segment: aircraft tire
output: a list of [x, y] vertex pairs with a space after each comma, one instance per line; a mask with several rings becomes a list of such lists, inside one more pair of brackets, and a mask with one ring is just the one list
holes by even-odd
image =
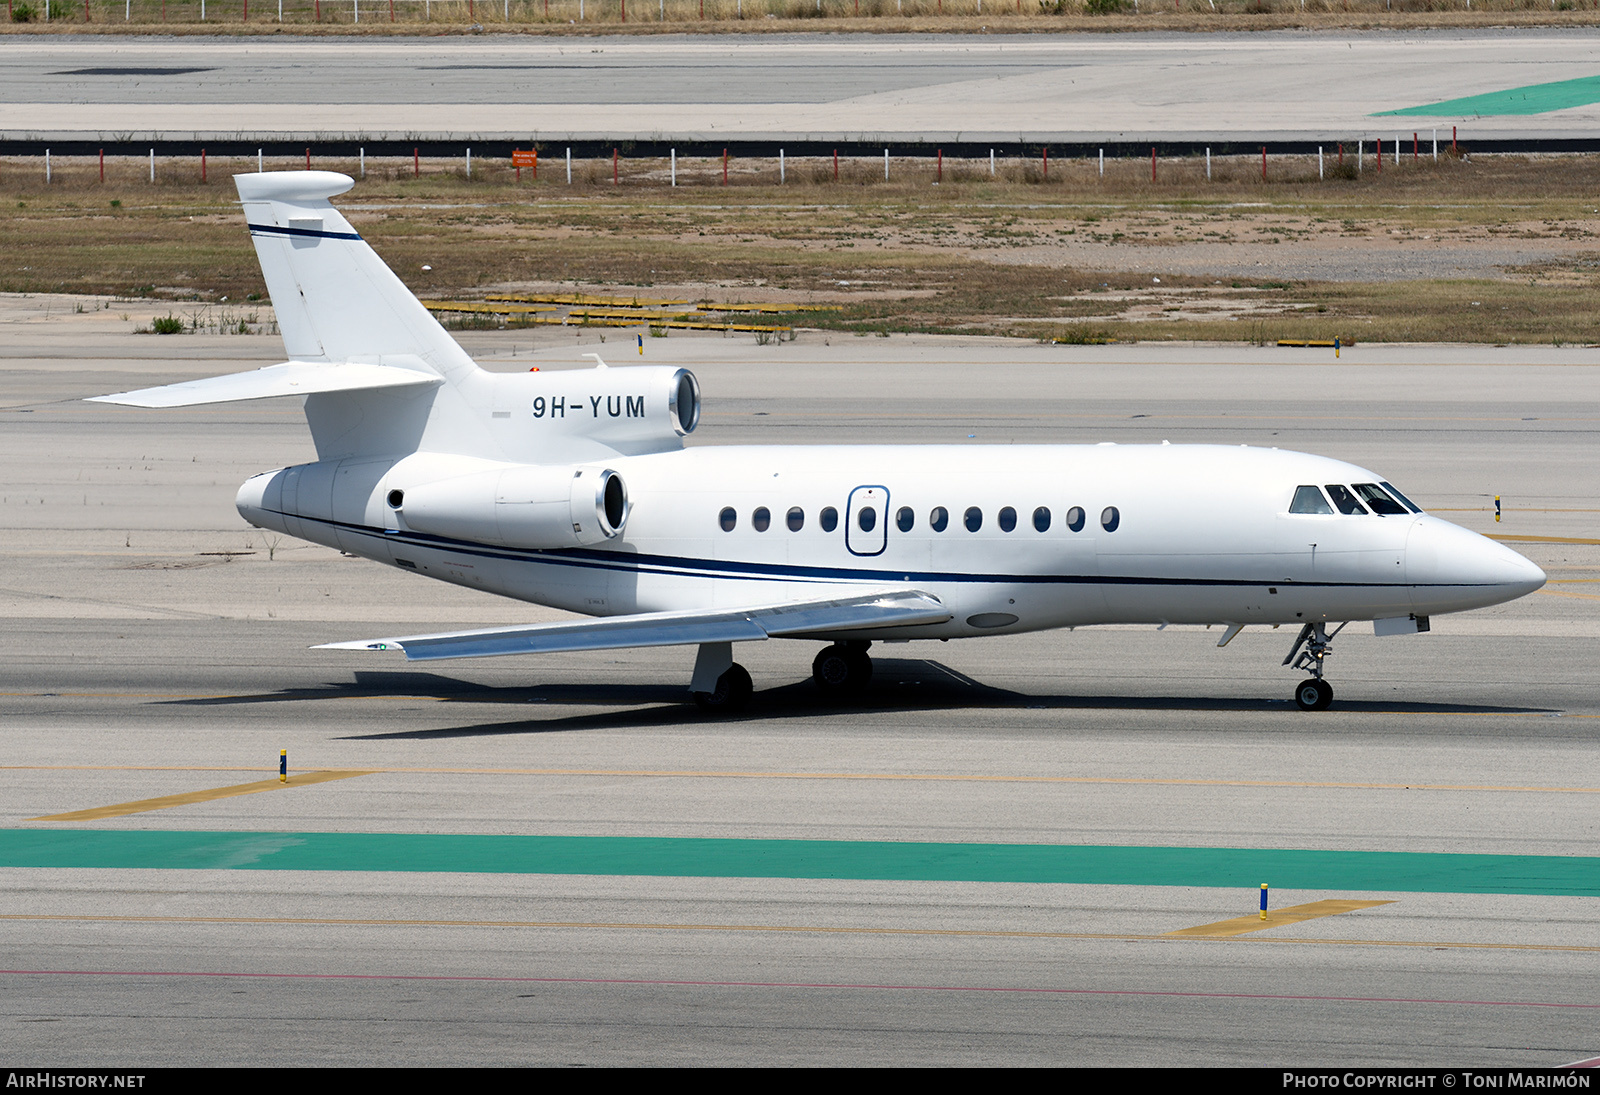
[[1300, 709], [1305, 711], [1326, 710], [1332, 705], [1333, 691], [1331, 685], [1323, 679], [1311, 678], [1300, 683], [1295, 692], [1295, 702]]
[[753, 694], [753, 683], [747, 669], [735, 662], [718, 678], [715, 689], [710, 692], [694, 692], [694, 700], [703, 712], [717, 715], [732, 714], [742, 710], [749, 702]]
[[813, 661], [813, 678], [822, 694], [833, 696], [860, 690], [870, 680], [872, 672], [871, 658], [864, 652], [852, 650], [838, 643], [824, 648]]

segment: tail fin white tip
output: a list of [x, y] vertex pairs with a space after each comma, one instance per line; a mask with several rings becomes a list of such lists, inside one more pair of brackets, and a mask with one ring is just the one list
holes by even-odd
[[297, 203], [324, 201], [354, 188], [355, 179], [341, 173], [322, 171], [298, 171], [235, 175], [234, 180], [241, 200], [245, 202], [278, 201]]

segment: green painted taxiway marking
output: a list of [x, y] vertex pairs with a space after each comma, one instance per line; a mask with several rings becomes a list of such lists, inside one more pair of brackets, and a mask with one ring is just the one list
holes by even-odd
[[1568, 80], [1526, 86], [1378, 113], [1372, 116], [1430, 116], [1529, 115], [1600, 103], [1600, 75]]
[[1110, 884], [1249, 888], [1269, 880], [1275, 889], [1600, 896], [1600, 857], [1580, 857], [1217, 848], [570, 836], [0, 829], [0, 867], [295, 870], [442, 872]]

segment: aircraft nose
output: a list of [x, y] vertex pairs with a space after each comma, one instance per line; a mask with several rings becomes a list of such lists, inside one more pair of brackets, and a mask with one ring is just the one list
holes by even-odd
[[1542, 569], [1518, 553], [1486, 537], [1438, 519], [1425, 516], [1417, 520], [1408, 536], [1405, 553], [1407, 578], [1418, 611], [1455, 611], [1501, 603], [1538, 591], [1548, 580]]

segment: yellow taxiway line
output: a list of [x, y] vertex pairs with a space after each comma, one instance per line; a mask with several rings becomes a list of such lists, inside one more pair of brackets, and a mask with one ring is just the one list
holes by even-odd
[[286, 782], [274, 779], [165, 796], [34, 818], [28, 820], [64, 822], [100, 820], [179, 806], [213, 801], [221, 799], [349, 778], [373, 773], [363, 770], [346, 770], [342, 771], [316, 771], [294, 775]]
[[1168, 932], [1167, 936], [1189, 938], [1226, 938], [1300, 922], [1393, 903], [1392, 901], [1373, 901], [1329, 899], [1268, 912], [1264, 918], [1257, 914]]
[[[850, 781], [1022, 783], [1081, 785], [1107, 785], [1386, 790], [1558, 794], [1600, 794], [1598, 786], [1497, 785], [1338, 781], [1217, 779], [1164, 777], [1060, 776], [1049, 775], [936, 773], [761, 771], [673, 769], [584, 769], [429, 767], [381, 767], [290, 776], [291, 782], [316, 782], [367, 774], [393, 774], [634, 778], [839, 780]], [[246, 771], [250, 769], [216, 766], [104, 765], [0, 765], [0, 771]], [[241, 787], [264, 790], [279, 786], [275, 779]]]
[[[936, 928], [906, 928], [836, 925], [640, 922], [605, 922], [299, 917], [194, 917], [163, 915], [32, 914], [0, 914], [0, 922], [113, 923], [156, 925], [220, 925], [296, 927], [364, 927], [559, 930], [723, 932], [893, 936], [926, 936], [1125, 941], [1224, 940], [1231, 937], [1186, 934], [1194, 929], [1159, 934]], [[1600, 953], [1600, 946], [1573, 944], [1509, 943], [1439, 940], [1309, 938], [1260, 936], [1251, 941], [1260, 943], [1344, 946], [1411, 947], [1434, 950], [1451, 949]]]

